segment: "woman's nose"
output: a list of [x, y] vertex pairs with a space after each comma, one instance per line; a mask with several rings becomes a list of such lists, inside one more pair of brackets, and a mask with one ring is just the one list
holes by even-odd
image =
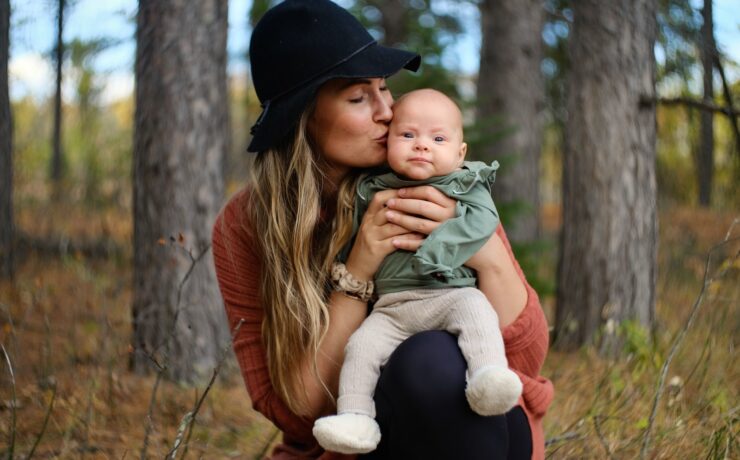
[[391, 105], [382, 97], [378, 97], [375, 106], [373, 117], [375, 122], [380, 122], [387, 123], [391, 121], [393, 114], [391, 109]]

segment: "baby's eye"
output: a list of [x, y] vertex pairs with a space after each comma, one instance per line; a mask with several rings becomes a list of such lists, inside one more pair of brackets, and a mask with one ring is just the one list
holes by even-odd
[[406, 132], [402, 133], [402, 135], [404, 138], [413, 138], [413, 134], [409, 132]]
[[436, 136], [434, 139], [435, 142], [444, 142], [445, 140], [446, 139], [442, 136]]

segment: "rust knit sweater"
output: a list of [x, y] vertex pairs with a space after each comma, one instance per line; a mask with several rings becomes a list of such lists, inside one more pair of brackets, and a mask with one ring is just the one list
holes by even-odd
[[[250, 234], [249, 223], [243, 211], [248, 194], [243, 189], [229, 200], [215, 221], [213, 229], [213, 253], [218, 281], [232, 330], [240, 320], [245, 320], [233, 340], [233, 347], [254, 408], [275, 424], [283, 433], [283, 443], [272, 452], [272, 459], [288, 459], [292, 458], [349, 459], [354, 457], [323, 451], [313, 437], [311, 432], [313, 421], [293, 414], [273, 389], [267, 368], [266, 355], [261, 338], [261, 326], [263, 315], [259, 293], [261, 262], [255, 238]], [[515, 259], [503, 228], [499, 225], [496, 232], [501, 237], [528, 292], [528, 302], [518, 318], [502, 331], [510, 368], [519, 375], [523, 383], [523, 393], [519, 402], [528, 417], [532, 434], [534, 459], [544, 459], [544, 439], [542, 419], [553, 398], [553, 384], [539, 374], [548, 349], [548, 327], [536, 293], [527, 282], [521, 269]]]

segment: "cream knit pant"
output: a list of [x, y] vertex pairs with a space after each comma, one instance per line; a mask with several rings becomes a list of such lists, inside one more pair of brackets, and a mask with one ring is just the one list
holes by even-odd
[[490, 365], [508, 367], [503, 341], [496, 312], [482, 292], [473, 287], [462, 288], [410, 290], [381, 295], [372, 312], [350, 338], [345, 350], [345, 357], [340, 376], [337, 414], [358, 413], [375, 417], [375, 407], [373, 396], [381, 368], [398, 345], [411, 335], [428, 330], [446, 330], [458, 336], [458, 343], [468, 366], [468, 377], [474, 375], [477, 370]]

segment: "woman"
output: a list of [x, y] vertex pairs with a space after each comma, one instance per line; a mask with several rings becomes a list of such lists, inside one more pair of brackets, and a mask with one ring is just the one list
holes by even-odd
[[[429, 186], [377, 193], [365, 215], [346, 263], [345, 283], [332, 283], [329, 271], [338, 251], [348, 240], [355, 180], [361, 170], [381, 165], [385, 159], [388, 124], [392, 116], [392, 98], [383, 78], [403, 68], [417, 70], [418, 55], [380, 46], [349, 13], [327, 0], [287, 0], [266, 13], [252, 33], [250, 52], [253, 80], [264, 110], [252, 130], [253, 138], [248, 150], [257, 152], [249, 185], [231, 199], [214, 223], [213, 252], [219, 283], [232, 329], [241, 323], [234, 337], [234, 349], [254, 407], [284, 431], [283, 443], [273, 451], [273, 458], [349, 458], [320, 450], [310, 432], [314, 419], [333, 412], [344, 347], [367, 314], [368, 302], [351, 286], [365, 286], [386, 255], [396, 250], [416, 250], [427, 233], [455, 214], [455, 202]], [[514, 258], [501, 225], [495, 236], [465, 264], [478, 271], [479, 287], [497, 310], [511, 368], [521, 377], [525, 389], [519, 405], [503, 417], [481, 417], [469, 410], [464, 396], [465, 364], [454, 337], [438, 330], [415, 335], [400, 345], [383, 369], [376, 391], [377, 418], [384, 440], [368, 458], [543, 458], [544, 448], [541, 419], [552, 398], [552, 384], [538, 374], [547, 350], [547, 326], [537, 298]]]

